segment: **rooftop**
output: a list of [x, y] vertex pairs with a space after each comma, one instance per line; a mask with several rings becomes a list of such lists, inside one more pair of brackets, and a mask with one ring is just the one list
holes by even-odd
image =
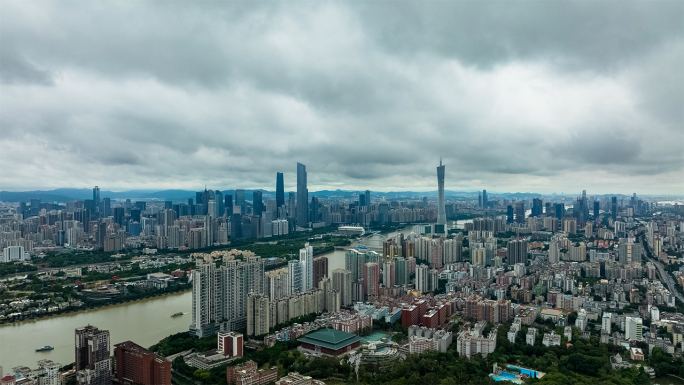
[[361, 338], [353, 334], [333, 329], [322, 329], [299, 338], [299, 341], [317, 345], [336, 350], [361, 340]]

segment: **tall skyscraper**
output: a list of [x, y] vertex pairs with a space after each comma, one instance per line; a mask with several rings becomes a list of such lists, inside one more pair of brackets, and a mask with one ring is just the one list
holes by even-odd
[[253, 215], [256, 216], [261, 216], [261, 214], [263, 210], [263, 204], [262, 191], [254, 191], [253, 194]]
[[444, 186], [445, 168], [440, 158], [440, 164], [437, 168], [438, 186], [438, 208], [437, 225], [444, 225], [443, 231], [445, 231], [446, 223], [446, 216], [444, 196]]
[[611, 209], [612, 217], [614, 221], [617, 219], [617, 199], [614, 195], [611, 199]]
[[599, 206], [599, 201], [594, 201], [593, 206], [593, 211], [594, 219], [598, 218], [599, 216], [599, 210], [600, 204]]
[[514, 221], [514, 210], [512, 205], [508, 205], [507, 208], [507, 223], [513, 223]]
[[313, 197], [311, 198], [310, 207], [309, 220], [312, 222], [318, 222], [319, 220], [319, 210], [320, 206], [318, 198], [319, 197]]
[[241, 214], [243, 215], [247, 214], [246, 213], [245, 190], [241, 189], [237, 189], [236, 191], [235, 189], [235, 206], [239, 206], [241, 209]]
[[279, 210], [284, 204], [284, 180], [282, 171], [277, 173], [276, 190], [276, 205]]
[[296, 207], [297, 203], [295, 195], [295, 193], [291, 192], [290, 191], [288, 198], [288, 218], [292, 220], [292, 221], [296, 220], [297, 216], [296, 215], [297, 212]]
[[381, 202], [378, 206], [378, 220], [381, 225], [382, 225], [390, 221], [389, 212], [389, 203], [383, 202]]
[[534, 198], [531, 212], [530, 216], [535, 217], [541, 217], [543, 212], [543, 203], [541, 198]]
[[204, 233], [204, 247], [209, 247], [213, 245], [214, 240], [213, 235], [214, 235], [213, 228], [213, 220], [212, 215], [205, 215], [204, 222], [204, 229], [203, 227]]
[[587, 202], [586, 194], [586, 190], [583, 189], [582, 196], [577, 198], [576, 202], [573, 207], [573, 217], [575, 217], [579, 226], [584, 226], [589, 215], [589, 210]]
[[515, 222], [518, 223], [525, 223], [525, 209], [524, 202], [516, 202], [515, 207]]
[[111, 385], [110, 349], [110, 335], [108, 330], [100, 330], [94, 326], [89, 325], [75, 329], [75, 368], [77, 381], [79, 385]]
[[192, 198], [188, 198], [188, 213], [190, 216], [194, 216], [195, 214], [195, 210], [194, 203]]
[[93, 189], [93, 200], [95, 203], [96, 207], [99, 207], [100, 203], [100, 188], [97, 186], [96, 185]]
[[562, 220], [565, 215], [565, 208], [564, 203], [556, 203], [555, 205], [554, 203], [555, 210], [554, 208], [556, 217], [560, 222]]
[[361, 207], [366, 206], [365, 198], [365, 194], [359, 194], [359, 206]]
[[308, 227], [309, 218], [308, 217], [308, 210], [309, 206], [308, 201], [307, 174], [306, 170], [306, 166], [300, 163], [297, 163], [297, 226], [304, 227]]
[[482, 193], [482, 206], [483, 208], [487, 208], [488, 206], [488, 198], [486, 190], [483, 190]]
[[215, 197], [214, 197], [216, 204], [217, 208], [215, 217], [218, 218], [223, 217], [225, 214], [225, 206], [224, 195], [221, 191], [217, 190], [215, 192]]
[[366, 190], [365, 193], [365, 204], [366, 206], [370, 206], [371, 195], [370, 194], [370, 190]]
[[111, 199], [109, 198], [102, 198], [102, 202], [101, 205], [102, 209], [101, 212], [103, 217], [107, 217], [111, 216]]
[[233, 213], [233, 208], [234, 204], [233, 199], [233, 195], [227, 193], [224, 197], [224, 203], [225, 213], [227, 217], [230, 217]]

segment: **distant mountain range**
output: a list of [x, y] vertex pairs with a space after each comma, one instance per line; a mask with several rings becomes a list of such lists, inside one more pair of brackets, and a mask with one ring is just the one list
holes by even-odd
[[[0, 191], [0, 201], [11, 202], [28, 202], [32, 199], [39, 199], [44, 202], [65, 202], [76, 200], [92, 199], [92, 189], [83, 189], [61, 188], [62, 189], [14, 192]], [[160, 200], [184, 201], [190, 198], [195, 198], [196, 191], [174, 190], [132, 190], [117, 192], [103, 190], [100, 194], [101, 198], [125, 199]], [[401, 192], [378, 192], [372, 191], [373, 196], [381, 196], [389, 199], [412, 198], [419, 198], [425, 196], [437, 196], [437, 190], [432, 191], [422, 192], [405, 191]], [[338, 190], [323, 190], [309, 193], [310, 196], [314, 196], [327, 198], [332, 197], [351, 199], [357, 198], [362, 191]], [[509, 199], [528, 199], [542, 196], [542, 194], [525, 192], [507, 193], [487, 192], [490, 197], [503, 197]], [[455, 198], [476, 198], [479, 191], [455, 191], [445, 190], [445, 196]], [[275, 192], [266, 190], [245, 190], [246, 200], [251, 200], [253, 191], [262, 191], [266, 199], [275, 198]], [[612, 196], [624, 198], [629, 196], [621, 194], [598, 195], [604, 198]], [[224, 194], [234, 194], [234, 190], [222, 190]], [[288, 192], [285, 193], [287, 199]]]

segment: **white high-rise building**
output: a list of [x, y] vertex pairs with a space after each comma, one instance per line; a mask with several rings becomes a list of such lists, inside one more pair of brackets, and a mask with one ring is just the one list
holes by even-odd
[[612, 314], [607, 312], [604, 312], [602, 318], [602, 324], [601, 329], [603, 333], [611, 334], [612, 330]]
[[445, 265], [455, 263], [461, 261], [462, 251], [462, 242], [455, 239], [449, 239], [444, 242], [442, 247], [443, 257], [443, 262]]
[[548, 254], [549, 263], [554, 264], [559, 263], [560, 261], [560, 249], [559, 244], [557, 241], [553, 241], [549, 243], [549, 247]]
[[415, 289], [424, 293], [428, 291], [429, 287], [428, 279], [428, 275], [429, 267], [423, 264], [416, 266], [415, 275]]
[[383, 285], [388, 288], [394, 287], [395, 283], [395, 268], [393, 260], [383, 262]]
[[303, 248], [299, 252], [299, 261], [301, 265], [302, 271], [302, 282], [303, 292], [314, 288], [313, 277], [313, 247], [307, 242]]
[[304, 292], [302, 283], [303, 281], [302, 275], [303, 277], [302, 265], [300, 261], [294, 260], [288, 261], [289, 291], [291, 295]]
[[625, 338], [629, 341], [635, 340], [638, 341], [643, 341], [642, 332], [642, 318], [638, 317], [625, 317]]
[[172, 249], [176, 249], [182, 246], [185, 246], [184, 242], [181, 238], [181, 232], [179, 226], [169, 226], [167, 229], [167, 244], [168, 248]]
[[208, 247], [212, 246], [214, 241], [213, 236], [213, 232], [212, 223], [213, 223], [211, 215], [205, 215], [204, 220], [204, 226], [203, 231], [204, 229], [204, 247]]
[[271, 301], [274, 301], [279, 299], [284, 298], [290, 295], [290, 284], [289, 275], [287, 271], [280, 270], [278, 271], [270, 271], [265, 273], [266, 279], [267, 292]]
[[3, 249], [2, 262], [23, 261], [28, 260], [28, 257], [24, 250], [24, 246], [10, 246]]

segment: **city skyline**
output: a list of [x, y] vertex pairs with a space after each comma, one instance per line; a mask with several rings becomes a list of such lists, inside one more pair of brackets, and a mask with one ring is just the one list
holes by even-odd
[[[642, 194], [671, 194], [684, 192], [684, 129], [682, 70], [684, 66], [684, 6], [681, 2], [588, 4], [569, 2], [533, 3], [450, 3], [386, 5], [321, 2], [314, 4], [172, 4], [140, 3], [122, 6], [51, 4], [37, 8], [31, 1], [3, 3], [0, 28], [5, 43], [0, 48], [1, 109], [0, 166], [3, 171], [0, 190], [25, 190], [106, 185], [116, 189], [195, 189], [202, 185], [273, 189], [275, 172], [284, 172], [287, 189], [293, 190], [295, 162], [308, 165], [308, 190], [334, 189], [383, 191], [432, 190], [438, 153], [449, 166], [445, 176], [447, 190], [538, 191], [624, 191]], [[193, 17], [177, 19], [179, 12]], [[122, 35], [120, 25], [131, 28]]]

